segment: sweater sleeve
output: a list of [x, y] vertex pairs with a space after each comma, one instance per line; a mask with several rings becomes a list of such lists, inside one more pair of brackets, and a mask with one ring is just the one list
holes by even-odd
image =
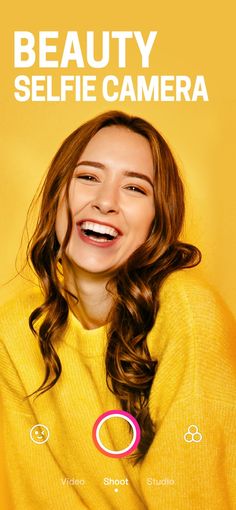
[[141, 477], [140, 481], [145, 502], [148, 510], [164, 510], [168, 509], [183, 510], [187, 508], [194, 510], [233, 510], [236, 506], [236, 447], [235, 434], [236, 416], [235, 407], [231, 404], [200, 397], [194, 397], [175, 402], [163, 420], [141, 468]]
[[151, 416], [156, 426], [155, 437], [141, 468], [141, 486], [148, 510], [160, 509], [190, 510], [233, 510], [236, 506], [236, 443], [235, 436], [236, 416], [235, 323], [232, 316], [219, 297], [208, 287], [182, 272], [169, 280], [162, 298], [160, 326], [158, 323], [152, 338], [152, 345], [164, 344], [158, 355], [159, 366], [152, 387], [149, 404]]
[[[30, 430], [38, 422], [30, 403], [25, 397], [27, 393], [17, 369], [3, 343], [0, 340], [0, 393], [2, 405], [1, 428], [3, 444], [2, 460], [4, 464], [11, 499], [10, 510], [36, 510], [43, 509], [52, 510], [56, 509], [61, 510], [74, 508], [87, 509], [77, 491], [73, 487], [69, 492], [62, 483], [57, 483], [67, 476], [61, 469], [57, 461], [51, 453], [46, 443], [39, 447], [30, 440]], [[19, 363], [24, 362], [23, 356]]]

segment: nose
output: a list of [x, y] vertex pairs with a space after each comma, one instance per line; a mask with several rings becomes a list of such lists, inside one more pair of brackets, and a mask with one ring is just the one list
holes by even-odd
[[98, 210], [102, 213], [104, 214], [113, 213], [118, 213], [119, 209], [118, 200], [118, 192], [117, 188], [108, 183], [107, 184], [103, 183], [99, 189], [97, 191], [96, 195], [93, 200], [92, 203], [92, 207]]

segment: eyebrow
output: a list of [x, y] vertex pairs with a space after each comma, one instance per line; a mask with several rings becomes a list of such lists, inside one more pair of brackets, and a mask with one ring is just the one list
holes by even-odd
[[[124, 172], [124, 176], [131, 177], [142, 179], [149, 183], [153, 189], [153, 183], [149, 177], [145, 174], [139, 172], [129, 171], [128, 170]], [[89, 166], [97, 168], [104, 170], [106, 169], [106, 166], [103, 164], [99, 162], [91, 161], [82, 161], [78, 163], [77, 164], [75, 168], [76, 168], [83, 165], [85, 166]]]

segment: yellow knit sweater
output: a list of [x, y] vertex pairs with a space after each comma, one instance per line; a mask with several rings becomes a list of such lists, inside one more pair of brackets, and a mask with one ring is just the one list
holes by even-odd
[[[14, 508], [18, 510], [194, 510], [232, 510], [236, 508], [236, 443], [235, 439], [236, 413], [235, 407], [236, 385], [235, 353], [236, 349], [234, 322], [230, 314], [211, 290], [195, 277], [195, 270], [181, 270], [168, 277], [161, 290], [161, 304], [154, 328], [148, 336], [148, 343], [151, 355], [159, 360], [159, 366], [151, 391], [149, 403], [151, 417], [156, 426], [155, 438], [142, 464], [134, 467], [127, 458], [109, 458], [97, 449], [92, 438], [92, 428], [98, 417], [104, 412], [121, 408], [117, 399], [107, 388], [105, 380], [104, 355], [106, 344], [106, 326], [86, 331], [71, 313], [67, 330], [63, 338], [58, 338], [56, 348], [62, 363], [62, 375], [54, 387], [36, 400], [23, 398], [39, 387], [44, 377], [44, 363], [36, 341], [28, 327], [28, 314], [43, 300], [38, 290], [28, 291], [2, 307], [0, 333], [1, 343], [0, 370], [3, 410], [3, 429], [7, 470]], [[112, 417], [101, 429], [101, 438], [104, 445], [113, 450], [119, 450], [130, 444], [131, 434], [125, 419]], [[31, 440], [30, 431], [35, 424], [44, 424], [50, 433], [48, 441], [38, 444]]]

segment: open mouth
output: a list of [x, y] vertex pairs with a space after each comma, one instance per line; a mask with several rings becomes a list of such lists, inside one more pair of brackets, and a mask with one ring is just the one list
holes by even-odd
[[92, 240], [98, 242], [104, 243], [115, 240], [118, 236], [119, 235], [118, 231], [114, 228], [107, 225], [105, 225], [88, 221], [82, 221], [79, 225], [82, 233], [87, 237]]

